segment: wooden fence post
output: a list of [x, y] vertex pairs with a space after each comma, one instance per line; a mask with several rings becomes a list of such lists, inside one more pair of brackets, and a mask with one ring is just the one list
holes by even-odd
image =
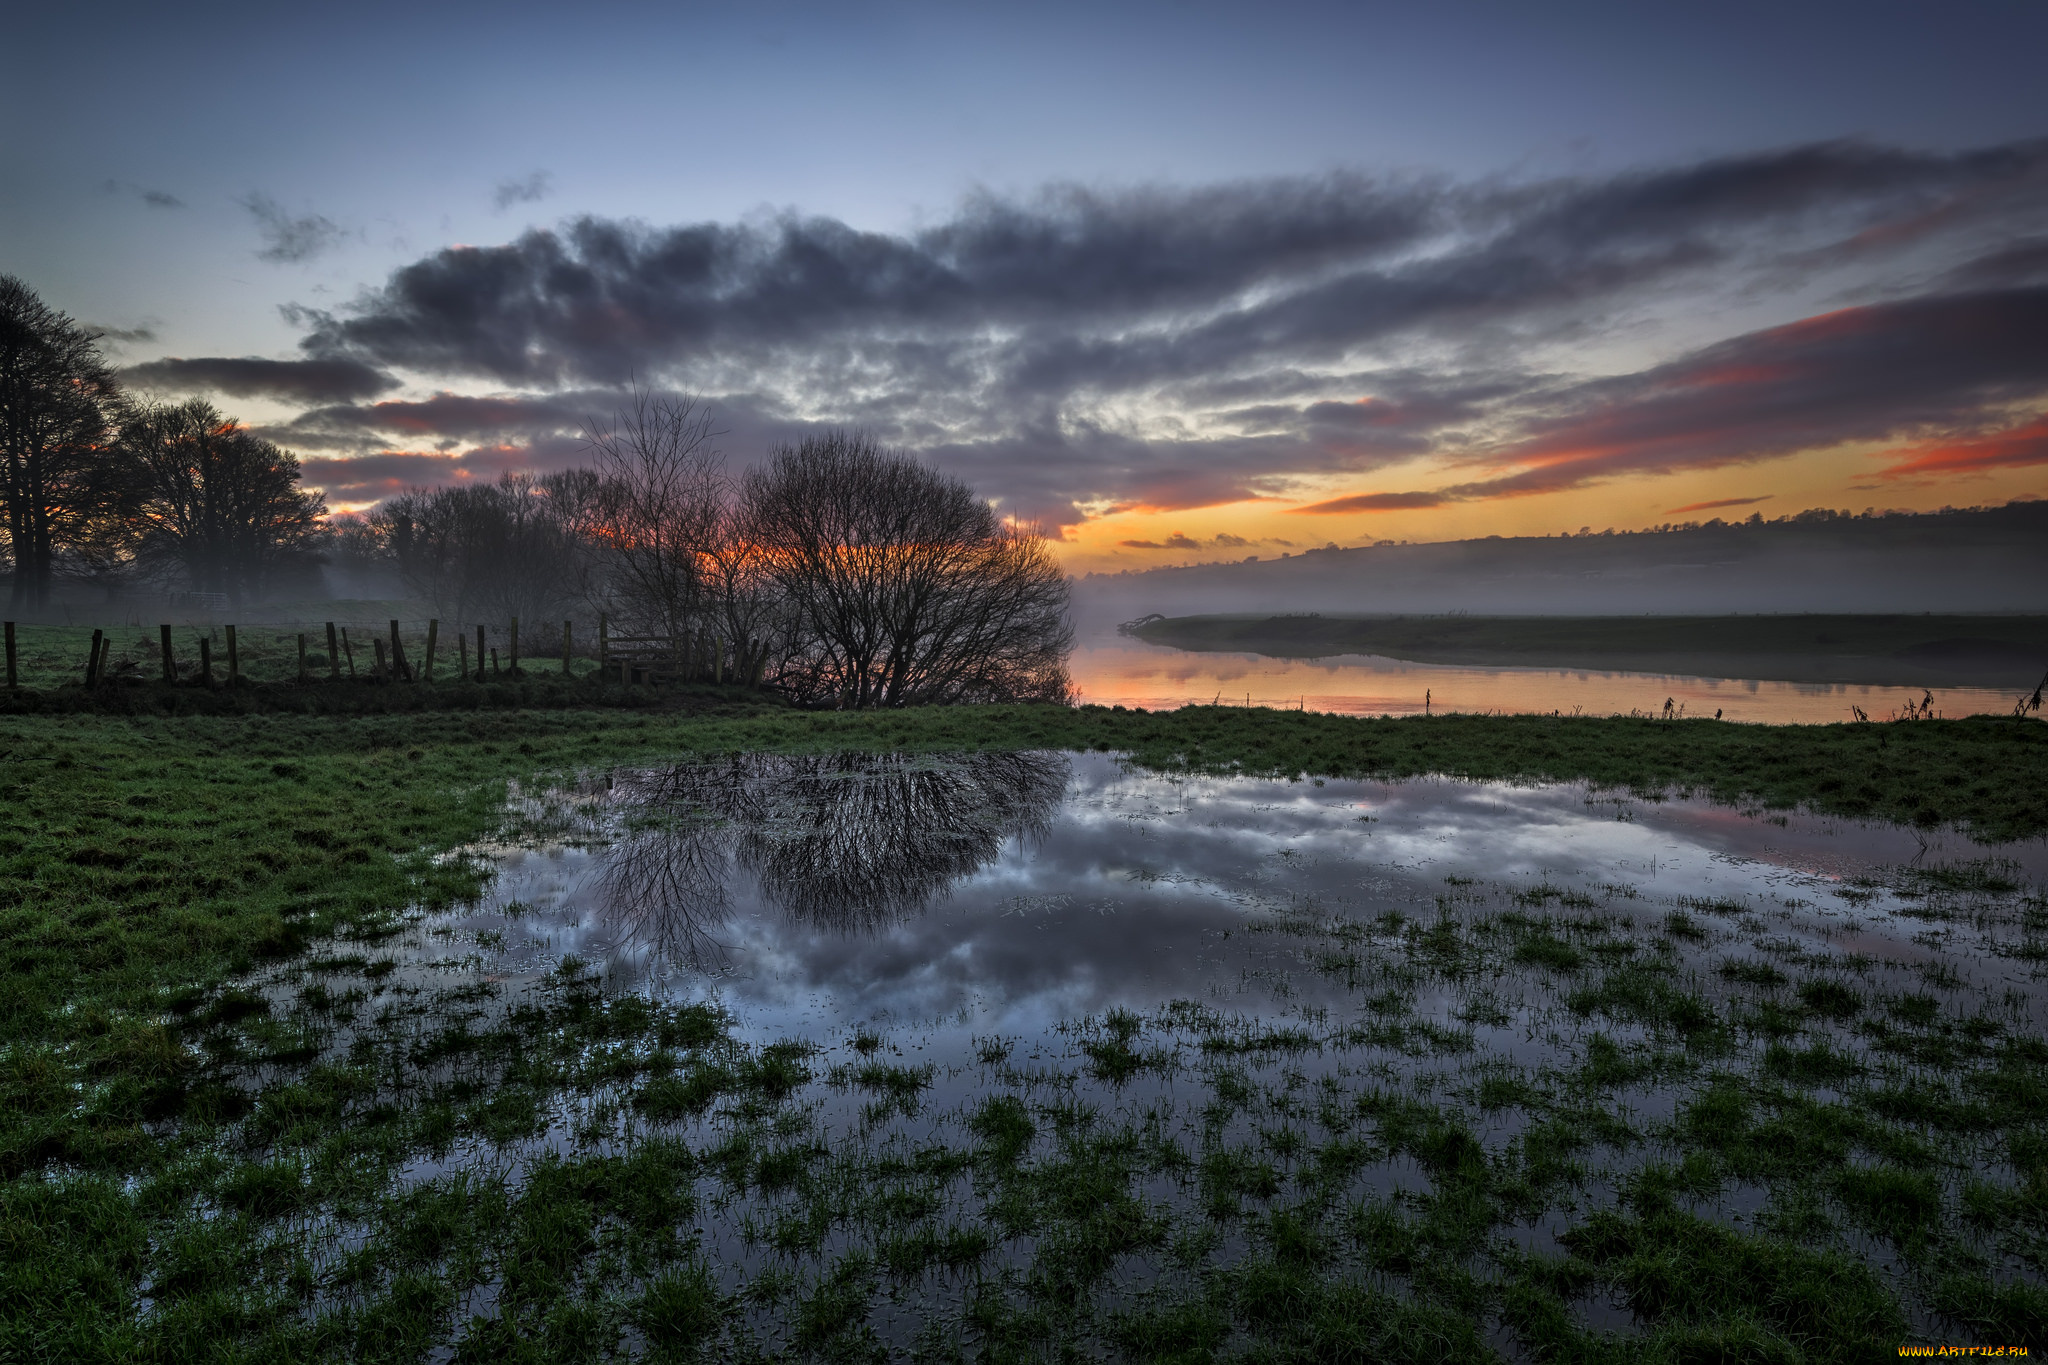
[[438, 618], [433, 618], [428, 623], [426, 647], [421, 682], [431, 683], [438, 631]]
[[340, 678], [341, 661], [335, 624], [330, 621], [325, 623], [327, 643], [327, 650], [330, 666], [330, 680], [339, 682]]
[[353, 660], [352, 648], [345, 626], [340, 629], [340, 639], [342, 650], [346, 658], [350, 679], [354, 680], [357, 676]]
[[562, 671], [565, 677], [571, 675], [572, 670], [571, 665], [573, 642], [571, 621], [565, 620], [563, 624], [562, 663]]
[[211, 669], [211, 642], [209, 636], [202, 636], [199, 641], [201, 680], [203, 685], [210, 688], [213, 684], [213, 677]]
[[236, 626], [229, 624], [224, 627], [228, 654], [229, 680], [230, 687], [240, 682], [237, 634]]
[[608, 615], [601, 612], [598, 619], [598, 644], [599, 678], [601, 682], [607, 679], [610, 666], [608, 644]]
[[390, 623], [390, 674], [394, 681], [403, 680], [410, 676], [406, 665], [400, 637], [400, 622], [393, 618]]
[[396, 673], [387, 662], [386, 652], [384, 642], [381, 638], [373, 636], [373, 643], [376, 660], [375, 671], [375, 676], [393, 677]]
[[9, 689], [17, 687], [17, 652], [15, 623], [7, 620], [4, 624], [5, 657], [6, 669], [6, 684]]
[[298, 668], [297, 681], [302, 685], [308, 681], [306, 634], [302, 632], [297, 635]]
[[482, 684], [485, 680], [486, 628], [480, 623], [476, 628], [478, 666], [476, 672], [476, 680]]
[[85, 673], [85, 686], [90, 689], [98, 682], [103, 635], [101, 630], [95, 629], [91, 637], [90, 650]]
[[172, 625], [163, 622], [160, 626], [160, 641], [163, 681], [167, 684], [174, 684], [176, 680], [176, 672], [173, 654]]
[[516, 676], [519, 671], [519, 622], [517, 617], [510, 617], [509, 641], [509, 667], [508, 672]]

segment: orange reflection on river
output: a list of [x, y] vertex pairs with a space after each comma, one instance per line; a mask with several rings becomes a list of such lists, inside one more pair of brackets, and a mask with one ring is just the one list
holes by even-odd
[[1938, 717], [2010, 712], [2017, 695], [1979, 687], [1915, 687], [1786, 682], [1560, 668], [1494, 668], [1415, 663], [1360, 654], [1317, 659], [1284, 659], [1244, 653], [1184, 651], [1117, 636], [1096, 636], [1077, 646], [1069, 665], [1081, 702], [1165, 710], [1191, 703], [1225, 703], [1363, 715], [1469, 712], [1662, 715], [1668, 698], [1674, 713], [1762, 723], [1827, 723], [1853, 720], [1856, 706], [1872, 719], [1886, 719], [1930, 693]]

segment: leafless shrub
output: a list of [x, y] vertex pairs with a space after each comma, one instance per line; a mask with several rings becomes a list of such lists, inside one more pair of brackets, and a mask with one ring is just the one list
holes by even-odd
[[730, 495], [711, 414], [692, 399], [641, 394], [636, 395], [633, 406], [608, 418], [587, 421], [584, 435], [594, 478], [580, 527], [604, 555], [605, 569], [598, 592], [625, 629], [652, 636], [681, 639], [704, 630], [709, 594], [706, 560], [723, 533]]
[[779, 684], [802, 701], [856, 707], [1031, 699], [1064, 702], [1071, 691], [1064, 660], [1072, 642], [1066, 579], [1040, 537], [1002, 522], [965, 484], [881, 448], [859, 434], [833, 433], [779, 449], [768, 468], [749, 474], [744, 493], [744, 530], [798, 627], [797, 646], [779, 669]]

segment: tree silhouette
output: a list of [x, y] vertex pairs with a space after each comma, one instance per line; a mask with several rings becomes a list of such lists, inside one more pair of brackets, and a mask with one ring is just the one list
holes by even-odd
[[13, 572], [11, 598], [14, 608], [36, 609], [46, 603], [61, 555], [75, 551], [90, 560], [120, 537], [132, 491], [106, 447], [110, 416], [119, 401], [118, 389], [97, 345], [97, 336], [46, 304], [18, 278], [0, 274], [0, 495], [5, 501], [5, 535]]
[[193, 590], [223, 593], [236, 602], [260, 593], [278, 569], [307, 552], [320, 531], [325, 508], [319, 497], [300, 489], [297, 457], [241, 427], [202, 400], [176, 405], [144, 405], [133, 409], [120, 428], [119, 448], [141, 493], [133, 524], [137, 564], [160, 577], [181, 577]]
[[746, 536], [766, 558], [772, 577], [800, 620], [803, 650], [780, 669], [779, 684], [802, 700], [857, 708], [1037, 699], [1064, 702], [1071, 692], [1064, 659], [1072, 641], [1067, 580], [1040, 537], [1005, 523], [967, 484], [880, 448], [860, 434], [832, 433], [780, 448], [768, 468], [751, 472], [745, 483]]

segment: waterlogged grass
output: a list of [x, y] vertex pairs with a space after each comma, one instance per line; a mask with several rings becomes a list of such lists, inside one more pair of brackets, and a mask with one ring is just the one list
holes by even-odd
[[[2032, 833], [2048, 827], [2041, 727], [1977, 722], [1801, 729], [1525, 718], [1366, 721], [1205, 707], [1168, 715], [1031, 707], [830, 717], [739, 705], [723, 713], [456, 712], [354, 719], [86, 717], [0, 719], [0, 1031], [0, 1358], [29, 1360], [386, 1359], [791, 1359], [952, 1358], [1865, 1360], [1905, 1339], [2048, 1341], [2048, 1051], [2025, 989], [1994, 997], [1962, 975], [1758, 947], [1744, 903], [1655, 904], [1625, 889], [1451, 882], [1433, 910], [1353, 921], [1303, 908], [1261, 926], [1296, 963], [1346, 987], [1356, 1007], [1281, 1021], [1222, 1017], [1194, 1004], [1073, 1021], [1045, 1040], [982, 1039], [965, 1101], [938, 1098], [942, 1075], [879, 1032], [747, 1042], [717, 1009], [612, 992], [573, 960], [537, 986], [420, 976], [392, 948], [412, 914], [476, 894], [479, 865], [439, 856], [501, 827], [508, 781], [682, 750], [1106, 746], [1161, 767], [1269, 773], [1425, 772], [1564, 778]], [[1990, 861], [1911, 874], [1900, 886], [1931, 922], [1997, 924], [2010, 962], [2039, 964], [2048, 911], [2010, 867]], [[1544, 1060], [1519, 1062], [1505, 1039], [1544, 1038]]]

